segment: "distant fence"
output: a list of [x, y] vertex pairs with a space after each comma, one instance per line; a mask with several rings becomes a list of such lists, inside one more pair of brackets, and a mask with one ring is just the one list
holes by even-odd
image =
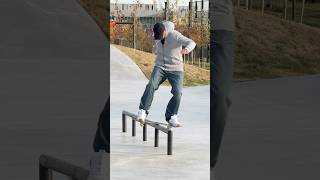
[[233, 0], [234, 4], [235, 7], [242, 8], [249, 10], [257, 10], [261, 12], [263, 14], [265, 13], [272, 14], [285, 19], [290, 19], [294, 21], [301, 22], [302, 22], [303, 19], [304, 7], [306, 0]]

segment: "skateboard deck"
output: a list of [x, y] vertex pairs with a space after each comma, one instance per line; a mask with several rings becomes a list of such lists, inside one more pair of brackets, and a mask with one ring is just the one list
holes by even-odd
[[[166, 123], [154, 121], [146, 120], [146, 122], [154, 124], [162, 125], [168, 128], [169, 129], [171, 129], [171, 127], [169, 123]], [[141, 128], [144, 124], [145, 123], [143, 123], [140, 121], [139, 120]]]

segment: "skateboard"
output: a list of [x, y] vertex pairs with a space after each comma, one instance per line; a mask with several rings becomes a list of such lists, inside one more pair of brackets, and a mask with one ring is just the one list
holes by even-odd
[[[169, 123], [166, 123], [154, 121], [144, 120], [147, 121], [149, 123], [155, 124], [162, 125], [168, 128], [169, 129], [171, 129], [172, 125], [171, 127]], [[144, 124], [142, 121], [138, 120], [140, 123], [141, 128]]]

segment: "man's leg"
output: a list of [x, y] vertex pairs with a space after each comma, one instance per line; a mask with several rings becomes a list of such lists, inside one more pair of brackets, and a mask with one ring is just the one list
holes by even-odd
[[139, 109], [143, 109], [143, 110], [147, 111], [149, 110], [153, 100], [154, 94], [154, 93], [159, 87], [166, 79], [165, 72], [160, 68], [155, 66], [151, 75], [149, 82], [146, 87], [140, 102]]
[[230, 94], [232, 84], [233, 74], [233, 67], [234, 45], [234, 34], [232, 31], [222, 30], [213, 30], [213, 38], [211, 44], [212, 53], [211, 72], [211, 88], [210, 86], [211, 95], [210, 99], [211, 105], [210, 109], [211, 115], [210, 114], [211, 124], [211, 163], [211, 168], [213, 168], [217, 161], [220, 146], [222, 138], [228, 111], [231, 105]]
[[172, 87], [171, 92], [173, 96], [170, 100], [167, 106], [165, 115], [166, 121], [169, 121], [172, 115], [177, 114], [179, 109], [182, 94], [183, 82], [183, 76], [184, 76], [182, 71], [175, 71], [173, 72], [167, 72], [167, 77]]

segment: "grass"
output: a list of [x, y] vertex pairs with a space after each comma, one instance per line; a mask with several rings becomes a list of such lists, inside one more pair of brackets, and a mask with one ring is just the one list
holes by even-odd
[[[135, 50], [134, 49], [118, 45], [111, 45], [119, 49], [130, 57], [139, 67], [148, 79], [149, 78], [150, 78], [151, 73], [154, 66], [155, 56], [154, 54], [148, 53], [143, 51]], [[187, 64], [185, 64], [184, 67], [184, 86], [188, 87], [189, 86], [207, 85], [209, 84], [210, 74], [209, 70], [204, 69], [199, 67]], [[167, 81], [163, 84], [166, 85], [170, 85]]]
[[236, 35], [235, 70], [234, 75], [236, 79], [252, 79], [273, 78], [298, 75], [313, 74], [320, 73], [320, 29], [313, 27], [281, 19], [274, 16], [265, 14], [264, 16], [257, 12], [247, 11], [238, 9], [236, 12]]

